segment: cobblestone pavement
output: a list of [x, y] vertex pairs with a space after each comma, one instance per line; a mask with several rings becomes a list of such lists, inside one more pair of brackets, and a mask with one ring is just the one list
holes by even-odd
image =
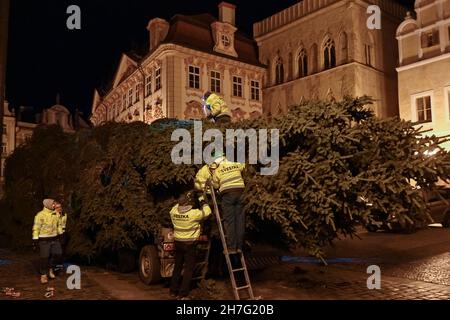
[[[300, 262], [280, 263], [264, 270], [250, 273], [255, 295], [265, 299], [329, 300], [333, 299], [354, 300], [378, 300], [382, 299], [403, 300], [450, 300], [450, 230], [440, 228], [423, 230], [413, 234], [370, 233], [360, 230], [358, 234], [360, 239], [343, 239], [326, 249], [329, 265], [323, 266], [308, 257], [300, 250], [294, 254]], [[56, 295], [53, 299], [101, 299], [164, 300], [169, 299], [167, 283], [148, 286], [140, 282], [137, 272], [122, 274], [95, 267], [82, 267], [82, 290], [68, 290], [65, 285], [66, 277], [62, 276], [48, 285], [56, 288]], [[0, 289], [4, 287], [13, 287], [23, 295], [18, 299], [44, 299], [46, 286], [40, 285], [36, 269], [32, 262], [37, 257], [21, 254], [14, 254], [0, 249]], [[211, 294], [208, 298], [201, 294], [203, 290], [193, 290], [193, 299], [233, 299], [228, 277], [209, 281]], [[376, 264], [381, 268], [381, 289], [367, 289], [367, 266]], [[15, 299], [6, 296], [0, 292], [0, 299]], [[4, 264], [5, 260], [12, 263]]]
[[[40, 284], [40, 277], [37, 270], [37, 256], [32, 254], [21, 254], [13, 253], [0, 249], [0, 300], [95, 300], [108, 300], [113, 299], [113, 296], [95, 282], [81, 269], [81, 290], [71, 290], [67, 289], [66, 282], [68, 275], [64, 274], [59, 275], [55, 280], [50, 280], [48, 284], [44, 285]], [[14, 288], [14, 292], [20, 292], [20, 297], [15, 298], [8, 296], [3, 292], [5, 288]], [[49, 287], [55, 288], [53, 297], [47, 298], [45, 296]]]

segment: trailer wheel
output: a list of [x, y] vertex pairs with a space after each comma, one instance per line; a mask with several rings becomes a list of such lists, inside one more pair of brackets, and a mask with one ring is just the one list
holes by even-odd
[[160, 268], [160, 262], [157, 250], [154, 245], [145, 245], [141, 250], [139, 260], [139, 276], [142, 282], [148, 285], [153, 284], [157, 282], [161, 279]]

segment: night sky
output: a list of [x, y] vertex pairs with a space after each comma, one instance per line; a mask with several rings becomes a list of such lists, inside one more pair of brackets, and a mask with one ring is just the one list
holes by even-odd
[[[106, 87], [114, 75], [122, 52], [134, 51], [145, 53], [148, 45], [148, 32], [146, 28], [148, 21], [155, 16], [169, 20], [174, 14], [191, 14], [210, 13], [217, 17], [219, 12], [217, 6], [222, 0], [162, 0], [158, 1], [148, 0], [11, 0], [6, 98], [14, 108], [22, 105], [34, 107], [37, 111], [54, 105], [57, 92], [61, 97], [61, 103], [71, 110], [77, 108], [84, 112], [85, 117], [89, 116], [93, 91], [97, 87]], [[230, 0], [229, 2], [237, 5], [236, 12], [237, 26], [249, 35], [252, 35], [252, 24], [298, 2], [297, 0], [256, 1], [252, 0]], [[67, 7], [73, 4], [81, 7], [81, 30], [67, 30], [66, 21], [69, 16], [66, 12]], [[413, 0], [402, 0], [403, 4], [413, 5]]]

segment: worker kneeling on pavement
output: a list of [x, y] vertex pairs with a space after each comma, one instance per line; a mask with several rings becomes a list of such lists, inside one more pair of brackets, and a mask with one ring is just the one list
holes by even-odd
[[214, 93], [207, 91], [202, 98], [205, 112], [207, 119], [213, 119], [215, 123], [222, 124], [231, 122], [231, 115], [228, 107], [223, 98]]
[[[200, 201], [200, 209], [194, 208], [194, 200], [193, 192], [189, 192], [187, 195], [183, 196], [170, 212], [171, 219], [174, 227], [175, 253], [175, 264], [171, 282], [170, 295], [175, 297], [184, 298], [188, 296], [190, 290], [190, 286], [196, 261], [196, 245], [201, 233], [201, 222], [211, 214], [211, 209], [204, 201]], [[183, 278], [180, 277], [183, 270]]]
[[38, 243], [40, 250], [40, 265], [41, 283], [46, 284], [49, 276], [53, 280], [55, 277], [53, 270], [53, 265], [60, 262], [62, 253], [61, 245], [60, 245], [58, 232], [59, 224], [59, 217], [55, 211], [55, 201], [52, 199], [45, 199], [43, 202], [44, 208], [36, 214], [33, 227], [33, 244], [35, 247]]
[[212, 183], [214, 188], [219, 190], [221, 197], [221, 204], [222, 214], [224, 221], [225, 229], [228, 237], [227, 244], [229, 253], [233, 254], [242, 251], [244, 242], [245, 224], [245, 216], [243, 210], [242, 196], [245, 186], [242, 176], [242, 172], [245, 168], [245, 164], [229, 161], [220, 153], [216, 155], [215, 160], [210, 166], [212, 173]]

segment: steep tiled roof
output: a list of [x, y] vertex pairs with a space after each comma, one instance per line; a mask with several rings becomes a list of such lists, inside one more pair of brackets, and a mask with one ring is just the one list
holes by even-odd
[[175, 15], [170, 21], [170, 26], [169, 31], [163, 43], [172, 43], [204, 52], [221, 56], [251, 64], [260, 66], [261, 65], [258, 60], [258, 52], [256, 42], [241, 32], [237, 31], [235, 34], [235, 49], [238, 55], [238, 58], [215, 52], [213, 49], [215, 45], [211, 28], [211, 24], [218, 20], [210, 14], [189, 15]]

